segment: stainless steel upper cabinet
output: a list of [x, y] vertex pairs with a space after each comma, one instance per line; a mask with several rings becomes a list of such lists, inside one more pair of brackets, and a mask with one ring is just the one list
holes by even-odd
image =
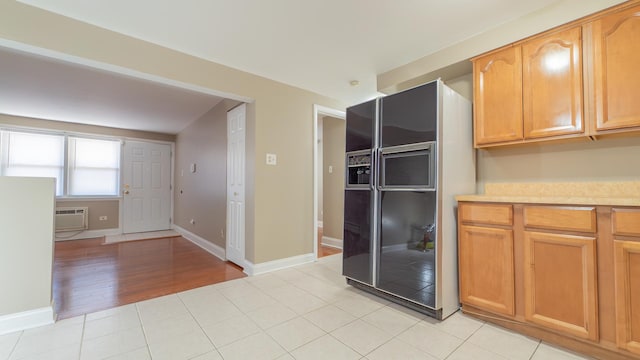
[[347, 108], [346, 117], [346, 152], [372, 149], [375, 147], [374, 140], [375, 135], [377, 111], [377, 98], [370, 101]]
[[388, 96], [381, 99], [381, 147], [385, 147], [423, 142], [436, 141], [438, 107], [438, 82], [435, 81], [430, 83]]

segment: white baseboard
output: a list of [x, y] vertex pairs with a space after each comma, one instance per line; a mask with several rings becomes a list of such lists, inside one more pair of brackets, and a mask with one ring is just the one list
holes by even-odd
[[314, 256], [313, 252], [308, 254], [300, 255], [282, 259], [275, 260], [258, 264], [254, 264], [248, 261], [245, 261], [244, 271], [247, 275], [251, 276], [258, 275], [282, 269], [294, 266], [312, 262], [314, 261]]
[[121, 229], [117, 228], [110, 228], [112, 229], [90, 230], [86, 230], [79, 232], [75, 231], [63, 232], [59, 232], [55, 233], [55, 241], [63, 241], [83, 239], [96, 238], [107, 236], [117, 235], [121, 234]]
[[54, 315], [53, 306], [42, 308], [11, 314], [0, 316], [0, 335], [46, 325], [53, 324], [55, 316]]
[[343, 249], [343, 240], [325, 236], [323, 236], [321, 240], [321, 244], [327, 246], [336, 248]]
[[222, 260], [226, 262], [226, 253], [225, 249], [179, 226], [174, 224], [173, 229], [185, 238], [201, 248]]

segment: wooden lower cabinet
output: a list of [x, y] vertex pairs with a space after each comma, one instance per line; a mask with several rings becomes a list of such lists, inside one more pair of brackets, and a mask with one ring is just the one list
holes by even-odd
[[640, 355], [640, 241], [625, 241], [615, 240], [614, 246], [615, 288], [616, 310], [616, 323], [617, 345], [621, 348], [633, 353]]
[[481, 319], [588, 355], [594, 358], [610, 360], [640, 359], [640, 206], [592, 206], [568, 204], [536, 204], [460, 201], [458, 211], [458, 244], [460, 297], [463, 312]]
[[596, 239], [591, 237], [528, 231], [524, 232], [524, 299], [526, 320], [551, 329], [594, 341], [598, 339], [598, 330], [596, 252]]
[[460, 292], [461, 302], [469, 304], [486, 310], [505, 315], [514, 316], [514, 271], [513, 234], [512, 230], [474, 226], [460, 226], [459, 241], [460, 283]]

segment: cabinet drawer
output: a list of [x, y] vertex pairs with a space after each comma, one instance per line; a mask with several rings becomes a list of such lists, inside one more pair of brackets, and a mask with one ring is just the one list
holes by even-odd
[[614, 235], [629, 236], [640, 236], [640, 209], [623, 209], [613, 208], [612, 211], [612, 231]]
[[461, 203], [459, 207], [459, 215], [462, 222], [483, 224], [512, 226], [513, 221], [513, 208], [511, 204], [496, 204], [474, 203]]
[[524, 209], [524, 227], [557, 230], [595, 233], [597, 231], [596, 218], [596, 211], [594, 207], [568, 207], [546, 206], [526, 206]]

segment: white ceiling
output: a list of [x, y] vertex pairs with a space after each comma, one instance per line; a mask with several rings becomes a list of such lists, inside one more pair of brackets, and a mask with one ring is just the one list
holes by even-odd
[[7, 49], [0, 48], [0, 113], [53, 120], [172, 134], [176, 134], [194, 120], [198, 118], [220, 102], [222, 98], [159, 83], [95, 69], [88, 67]]
[[[18, 0], [24, 3], [101, 27], [324, 95], [352, 105], [376, 96], [376, 76], [430, 54], [501, 24], [559, 1], [555, 0], [396, 0], [392, 1], [376, 0], [189, 0], [177, 1], [131, 0], [90, 1], [84, 0]], [[157, 89], [144, 81], [126, 95], [116, 88], [124, 78], [111, 82], [105, 73], [86, 76], [102, 76], [100, 82], [80, 80], [86, 73], [68, 74], [75, 81], [61, 81], [42, 67], [42, 74], [33, 83], [47, 88], [47, 92], [40, 91], [43, 117], [53, 117], [44, 113], [45, 105], [50, 106], [55, 119], [70, 119], [98, 124], [107, 121], [118, 128], [138, 121], [126, 117], [138, 111], [141, 129], [175, 133], [185, 126], [187, 115], [172, 124], [169, 118], [187, 109], [193, 101], [192, 116], [202, 112], [212, 98], [192, 93], [193, 100], [186, 94], [173, 110], [171, 89], [164, 85]], [[83, 85], [88, 86], [97, 83], [106, 85], [75, 92], [66, 88]], [[33, 88], [23, 91], [25, 95], [37, 95]], [[351, 80], [358, 80], [361, 85], [353, 87], [349, 84]], [[94, 105], [92, 110], [85, 104], [87, 100]], [[0, 106], [7, 106], [6, 101], [0, 101]], [[66, 91], [70, 92], [69, 98], [64, 99]], [[26, 70], [26, 77], [34, 73]], [[54, 85], [42, 84], [50, 80]], [[20, 103], [15, 97], [11, 102]]]

